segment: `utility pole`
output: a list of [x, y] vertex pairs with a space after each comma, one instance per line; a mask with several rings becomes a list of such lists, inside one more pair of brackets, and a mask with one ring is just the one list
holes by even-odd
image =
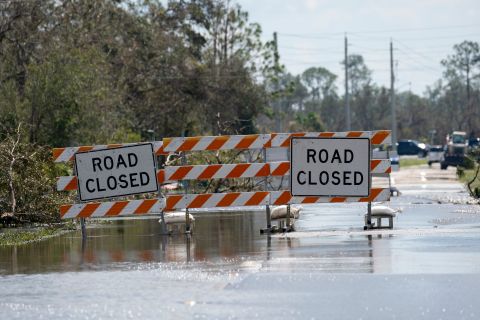
[[[278, 51], [277, 32], [273, 32], [274, 42], [274, 63], [275, 85], [275, 91], [278, 95], [279, 89], [279, 56]], [[274, 108], [275, 130], [275, 132], [279, 133], [282, 132], [280, 114], [280, 102], [278, 96], [276, 97], [273, 106]]]
[[394, 85], [395, 79], [394, 72], [393, 47], [393, 43], [391, 39], [390, 44], [390, 56], [391, 78], [390, 98], [391, 108], [391, 115], [392, 137], [392, 144], [393, 150], [396, 150], [397, 134], [396, 114], [395, 109], [395, 92]]
[[346, 34], [345, 35], [345, 61], [344, 59], [345, 65], [345, 105], [346, 125], [346, 131], [350, 131], [351, 129], [351, 120], [350, 111], [349, 98], [348, 77], [348, 67], [349, 69], [348, 62], [348, 40]]

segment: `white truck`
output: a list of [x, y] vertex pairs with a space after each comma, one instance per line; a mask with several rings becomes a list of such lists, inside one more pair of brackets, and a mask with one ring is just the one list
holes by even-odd
[[441, 163], [444, 159], [444, 146], [440, 145], [434, 145], [429, 148], [428, 154], [427, 158], [429, 167], [431, 167], [433, 163]]
[[453, 131], [451, 135], [447, 135], [447, 143], [444, 154], [444, 158], [441, 162], [441, 169], [446, 170], [448, 166], [455, 166], [462, 165], [465, 159], [467, 151], [468, 145], [466, 132], [460, 131]]

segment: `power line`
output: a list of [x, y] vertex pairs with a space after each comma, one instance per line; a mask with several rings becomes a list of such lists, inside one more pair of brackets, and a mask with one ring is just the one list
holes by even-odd
[[403, 43], [403, 42], [396, 39], [396, 43], [400, 44], [400, 45], [416, 55], [421, 57], [429, 61], [431, 61], [431, 58], [424, 55], [425, 54], [420, 53]]
[[[423, 41], [447, 39], [462, 39], [460, 38], [466, 39], [472, 37], [478, 38], [480, 34], [476, 33], [470, 33], [472, 34], [468, 34], [446, 35], [435, 36], [417, 37], [399, 37], [404, 41]], [[351, 33], [351, 35], [371, 41], [386, 41], [387, 37], [366, 36], [359, 33]], [[395, 39], [397, 40], [400, 38], [396, 37]]]
[[361, 34], [377, 34], [381, 33], [404, 32], [414, 32], [419, 31], [455, 29], [470, 28], [476, 27], [480, 27], [480, 24], [470, 24], [468, 25], [461, 25], [439, 26], [418, 27], [408, 28], [399, 28], [376, 30], [357, 30], [353, 31], [335, 32], [330, 32], [308, 33], [280, 33], [278, 34], [291, 37], [320, 37], [331, 36], [335, 35], [340, 36], [344, 35], [345, 33], [358, 35]]
[[339, 53], [343, 52], [342, 50], [338, 50], [334, 49], [337, 47], [317, 48], [301, 47], [281, 46], [280, 47], [282, 51], [284, 50], [291, 51], [291, 50], [295, 51], [304, 52], [315, 53], [324, 52], [335, 53]]
[[[414, 57], [408, 52], [402, 49], [398, 48], [398, 51], [402, 53], [407, 56], [406, 60], [412, 61], [423, 66], [427, 68], [431, 68], [433, 69], [436, 68], [432, 66], [425, 63], [426, 62], [421, 61]], [[428, 63], [432, 63], [432, 60], [434, 59], [427, 59], [428, 61]]]
[[332, 35], [333, 36], [314, 36], [306, 34], [296, 34], [282, 33], [278, 33], [279, 36], [286, 37], [294, 38], [307, 39], [337, 39], [339, 38]]
[[356, 47], [361, 49], [364, 50], [372, 52], [385, 52], [389, 51], [389, 49], [381, 48], [373, 48], [360, 45], [354, 43], [350, 45], [353, 47]]
[[480, 27], [480, 24], [474, 24], [470, 25], [459, 25], [445, 26], [423, 27], [408, 28], [390, 29], [383, 30], [365, 31], [358, 31], [355, 33], [382, 33], [403, 32], [412, 32], [425, 30], [430, 30], [451, 29], [467, 28], [476, 27]]
[[[329, 63], [342, 63], [342, 61], [340, 60], [324, 60], [306, 61], [302, 61], [286, 59], [283, 59], [284, 62], [297, 62], [305, 64], [310, 64]], [[390, 61], [387, 59], [364, 59], [364, 62], [367, 63], [381, 62], [385, 62]], [[349, 56], [353, 55], [356, 53], [350, 53]]]

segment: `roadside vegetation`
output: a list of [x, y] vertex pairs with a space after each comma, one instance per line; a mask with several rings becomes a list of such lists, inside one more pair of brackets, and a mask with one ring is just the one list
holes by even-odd
[[457, 167], [457, 175], [461, 181], [465, 184], [471, 196], [477, 199], [480, 199], [480, 148], [470, 152], [467, 158], [463, 167]]
[[55, 226], [40, 227], [29, 229], [24, 229], [16, 230], [9, 229], [5, 230], [0, 233], [0, 246], [12, 246], [21, 245], [43, 240], [47, 238], [58, 236], [70, 231], [77, 230], [73, 224], [65, 224], [67, 225]]
[[56, 177], [66, 173], [66, 170], [54, 164], [51, 159], [51, 152], [49, 148], [28, 143], [23, 138], [22, 129], [20, 125], [15, 132], [6, 134], [5, 138], [0, 143], [0, 198], [0, 226], [17, 226], [30, 223], [49, 223], [58, 222], [59, 218], [58, 208], [60, 204], [69, 199], [69, 195], [56, 192]]
[[423, 165], [428, 163], [428, 160], [425, 158], [402, 158], [399, 160], [400, 168]]
[[[281, 53], [273, 39], [264, 42], [261, 25], [249, 20], [249, 15], [235, 2], [213, 0], [179, 1], [81, 0], [77, 1], [33, 0], [29, 1], [0, 1], [0, 226], [17, 226], [34, 223], [58, 223], [58, 204], [71, 202], [72, 194], [55, 192], [55, 176], [71, 174], [70, 167], [52, 164], [51, 147], [146, 141], [178, 136], [246, 134], [279, 131], [343, 131], [345, 127], [343, 90], [338, 89], [338, 76], [321, 65], [309, 68], [298, 74], [291, 74], [282, 64]], [[444, 69], [443, 77], [427, 88], [423, 97], [407, 91], [398, 91], [395, 96], [399, 139], [429, 140], [432, 129], [437, 131], [436, 144], [453, 128], [479, 136], [480, 118], [479, 44], [466, 40], [454, 45], [450, 55], [440, 62]], [[349, 69], [350, 102], [353, 130], [389, 129], [390, 125], [389, 89], [374, 83], [371, 71], [360, 52], [352, 52], [347, 61], [338, 60]], [[258, 186], [253, 179], [239, 182], [224, 181], [198, 185], [199, 191], [253, 190]], [[202, 160], [191, 154], [188, 161], [234, 162], [253, 155], [222, 154], [207, 154]], [[400, 161], [403, 167], [427, 163], [424, 159]]]

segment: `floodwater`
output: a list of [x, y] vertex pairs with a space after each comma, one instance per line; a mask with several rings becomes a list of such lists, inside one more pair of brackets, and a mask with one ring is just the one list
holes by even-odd
[[217, 319], [235, 319], [277, 317], [292, 319], [477, 319], [480, 315], [477, 293], [480, 282], [480, 206], [463, 204], [468, 196], [458, 183], [427, 178], [433, 171], [404, 172], [414, 178], [406, 182], [401, 174], [396, 178], [402, 195], [391, 200], [390, 207], [403, 209], [394, 220], [394, 230], [363, 231], [363, 216], [366, 210], [366, 204], [326, 204], [305, 206], [293, 233], [268, 236], [259, 232], [265, 225], [265, 211], [195, 212], [195, 229], [192, 235], [161, 236], [158, 219], [139, 219], [117, 220], [90, 228], [85, 242], [78, 231], [37, 243], [14, 247], [0, 247], [0, 319], [189, 319], [194, 318]]

